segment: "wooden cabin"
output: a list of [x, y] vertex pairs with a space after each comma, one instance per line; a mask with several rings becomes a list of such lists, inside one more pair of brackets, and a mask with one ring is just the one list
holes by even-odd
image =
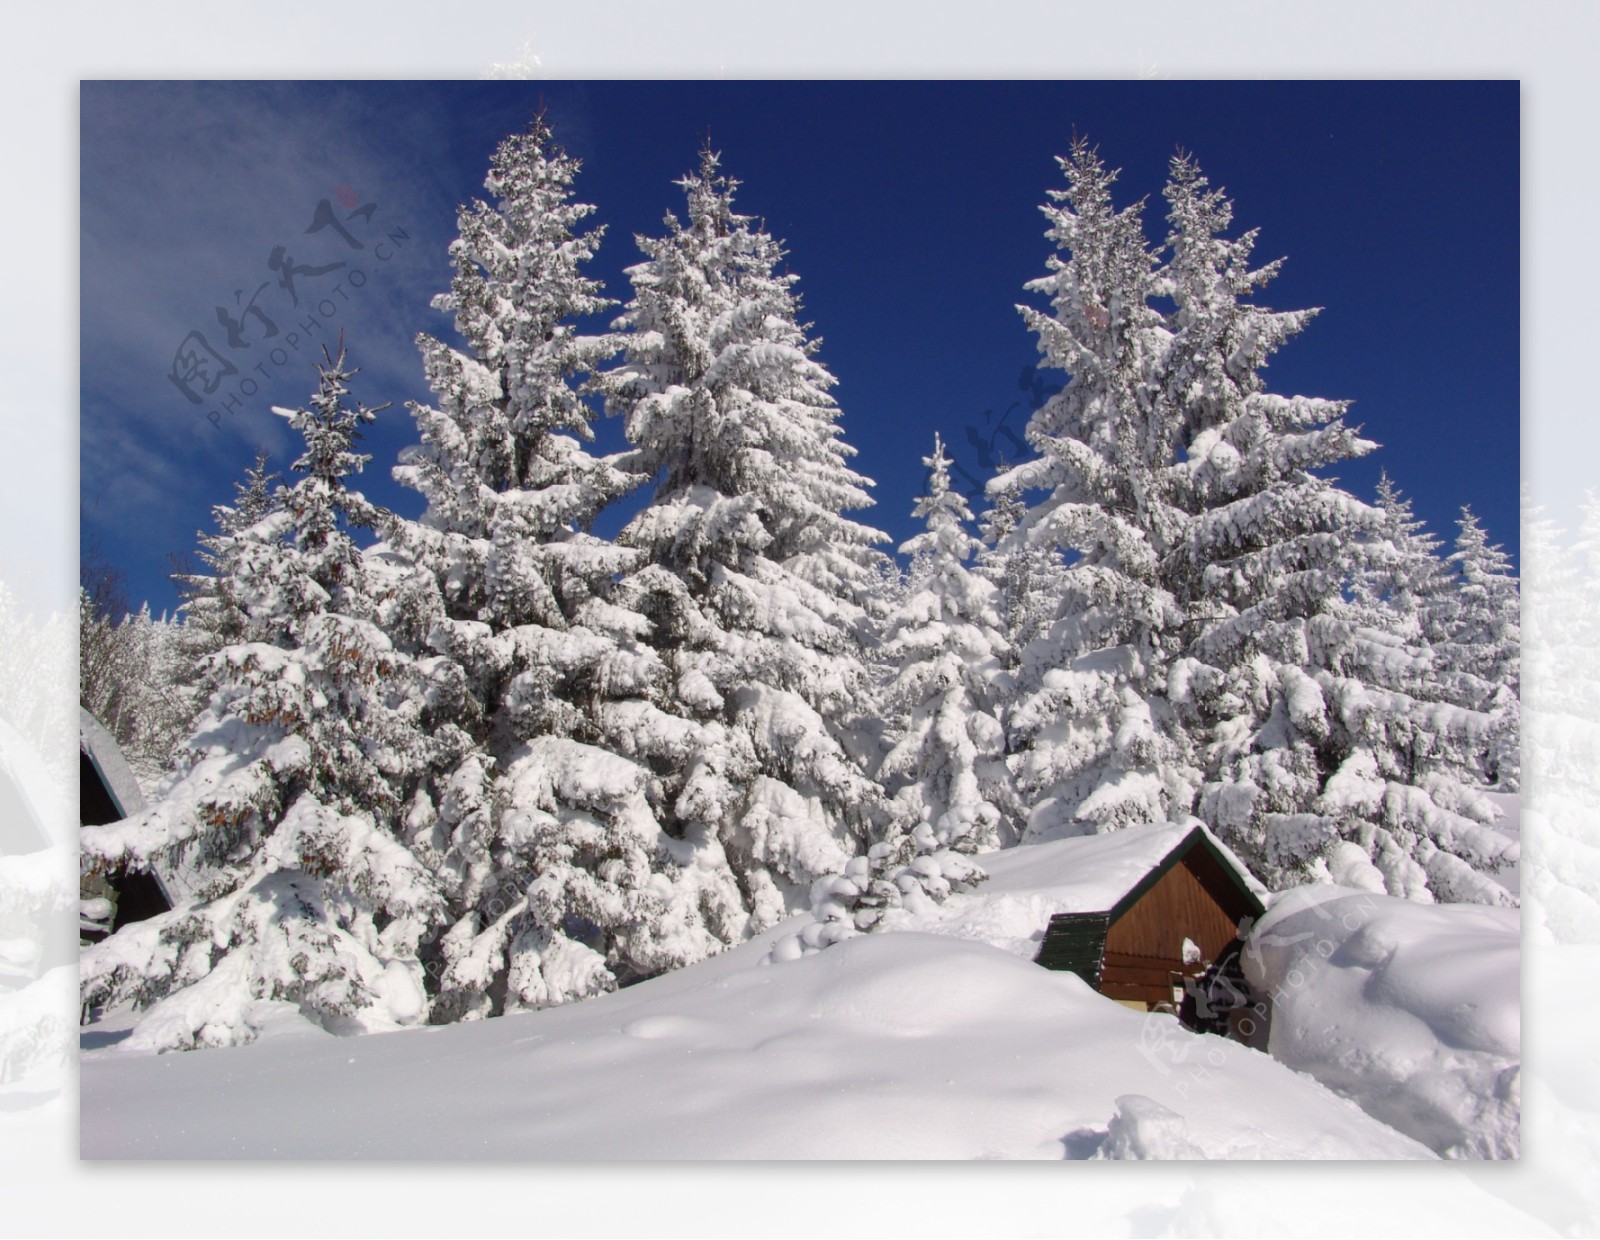
[[[90, 713], [80, 708], [80, 825], [87, 826], [116, 822], [146, 808], [137, 780], [109, 731]], [[80, 917], [80, 941], [93, 943], [127, 924], [163, 913], [174, 905], [167, 884], [160, 874], [132, 872], [113, 875], [97, 874], [82, 877], [79, 887], [83, 911]]]
[[1091, 864], [1095, 841], [1106, 840], [1127, 855], [1130, 845], [1144, 845], [1142, 865], [1120, 867], [1116, 883], [1098, 883], [1086, 906], [1051, 915], [1036, 961], [1044, 967], [1073, 972], [1107, 997], [1140, 1010], [1173, 1011], [1192, 1027], [1217, 1032], [1230, 1031], [1227, 1009], [1244, 1007], [1243, 978], [1238, 963], [1240, 927], [1265, 913], [1259, 883], [1201, 826], [1185, 831], [1153, 827], [1146, 839], [1116, 839], [1144, 828], [1083, 839], [1084, 864]]

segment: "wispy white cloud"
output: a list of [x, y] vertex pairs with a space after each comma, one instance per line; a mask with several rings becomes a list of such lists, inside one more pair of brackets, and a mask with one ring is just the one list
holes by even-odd
[[[85, 535], [116, 543], [138, 536], [143, 558], [192, 545], [197, 515], [205, 526], [210, 505], [230, 499], [232, 482], [259, 446], [286, 465], [294, 448], [271, 406], [302, 404], [315, 385], [314, 363], [342, 329], [361, 375], [356, 394], [372, 405], [393, 400], [395, 409], [372, 438], [381, 465], [412, 437], [403, 403], [427, 395], [413, 341], [418, 330], [444, 331], [446, 320], [429, 309], [430, 298], [449, 282], [445, 255], [459, 195], [452, 166], [438, 156], [452, 144], [440, 121], [391, 92], [326, 84], [182, 83], [86, 83], [83, 91], [81, 207], [81, 514]], [[190, 385], [205, 401], [193, 405], [169, 377], [176, 351], [192, 330], [237, 370], [207, 395], [204, 380]], [[307, 234], [322, 199], [362, 249], [349, 247], [331, 225]], [[295, 275], [296, 304], [281, 280], [285, 260], [300, 268], [344, 267]], [[242, 347], [230, 348], [219, 305], [240, 323]], [[369, 220], [350, 211], [374, 203]], [[245, 312], [253, 296], [261, 314]], [[277, 271], [269, 258], [281, 246]], [[390, 232], [404, 237], [377, 245]]]

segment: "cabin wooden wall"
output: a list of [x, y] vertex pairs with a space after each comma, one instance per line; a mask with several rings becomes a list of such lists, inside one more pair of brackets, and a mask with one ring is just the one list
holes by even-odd
[[1210, 857], [1193, 849], [1113, 924], [1107, 932], [1100, 988], [1109, 998], [1149, 1002], [1174, 1002], [1172, 974], [1199, 976], [1202, 964], [1185, 964], [1182, 958], [1182, 942], [1189, 937], [1199, 946], [1207, 962], [1216, 960], [1237, 935], [1238, 918], [1245, 910], [1226, 909], [1213, 892], [1220, 890], [1215, 883], [1201, 881], [1208, 868], [1216, 868]]

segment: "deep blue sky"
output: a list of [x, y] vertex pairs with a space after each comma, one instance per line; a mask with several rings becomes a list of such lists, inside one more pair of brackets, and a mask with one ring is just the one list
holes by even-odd
[[[981, 442], [1005, 450], [1026, 421], [1029, 397], [1018, 382], [1038, 352], [1014, 307], [1051, 252], [1038, 206], [1063, 180], [1055, 162], [1077, 129], [1122, 173], [1120, 203], [1148, 196], [1147, 232], [1163, 235], [1161, 189], [1169, 155], [1182, 146], [1234, 200], [1236, 229], [1259, 227], [1258, 258], [1289, 260], [1258, 300], [1275, 308], [1325, 308], [1266, 372], [1272, 391], [1354, 399], [1352, 417], [1382, 449], [1335, 472], [1364, 498], [1386, 467], [1436, 532], [1452, 538], [1459, 506], [1470, 502], [1496, 540], [1517, 551], [1519, 444], [1519, 102], [1516, 82], [1194, 83], [1190, 82], [801, 82], [85, 83], [81, 96], [81, 536], [126, 573], [131, 599], [171, 608], [168, 553], [188, 553], [259, 444], [285, 468], [296, 445], [269, 406], [302, 404], [316, 382], [308, 360], [273, 365], [268, 351], [301, 323], [268, 258], [282, 244], [296, 265], [359, 264], [367, 280], [302, 337], [301, 356], [343, 326], [367, 403], [393, 402], [366, 443], [374, 458], [360, 485], [373, 498], [414, 515], [419, 498], [388, 480], [397, 452], [416, 438], [404, 401], [428, 399], [412, 338], [420, 330], [449, 335], [449, 321], [427, 304], [447, 283], [456, 203], [478, 194], [493, 146], [544, 101], [559, 139], [585, 163], [577, 188], [609, 230], [593, 271], [624, 301], [636, 232], [656, 235], [707, 130], [728, 174], [743, 182], [736, 203], [784, 240], [843, 411], [843, 426], [880, 501], [864, 518], [904, 540], [934, 431], [942, 431], [962, 469], [984, 477]], [[191, 405], [168, 377], [178, 345], [193, 328], [240, 370], [200, 406]], [[352, 251], [329, 229], [305, 234], [321, 198], [378, 206], [346, 226], [364, 249]], [[259, 319], [245, 316], [242, 348], [228, 349], [215, 307], [243, 305], [264, 281], [257, 302], [281, 333], [269, 342]], [[303, 304], [328, 295], [350, 267], [295, 280]], [[210, 425], [205, 416], [250, 373], [260, 388]], [[377, 257], [376, 240], [397, 227], [409, 235]], [[602, 446], [621, 446], [614, 420], [600, 424]]]

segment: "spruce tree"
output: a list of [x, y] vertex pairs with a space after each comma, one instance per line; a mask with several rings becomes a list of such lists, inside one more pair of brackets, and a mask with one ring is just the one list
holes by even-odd
[[453, 924], [431, 949], [437, 978], [431, 1019], [449, 1021], [571, 1001], [701, 958], [728, 942], [729, 931], [708, 931], [703, 909], [717, 904], [679, 843], [664, 834], [651, 806], [652, 773], [629, 757], [632, 717], [612, 705], [647, 699], [667, 676], [659, 657], [639, 641], [649, 622], [617, 601], [612, 578], [637, 566], [639, 555], [586, 532], [599, 509], [643, 480], [622, 463], [586, 450], [593, 437], [583, 386], [618, 342], [579, 331], [578, 322], [612, 305], [585, 271], [602, 230], [580, 231], [593, 208], [573, 199], [578, 162], [560, 150], [541, 116], [497, 148], [486, 183], [495, 202], [474, 202], [459, 212], [452, 289], [434, 304], [452, 314], [467, 351], [419, 338], [435, 404], [412, 407], [423, 442], [406, 452], [395, 476], [428, 498], [422, 519], [392, 525], [398, 623], [435, 679], [454, 726], [470, 739], [456, 768], [417, 793], [407, 811], [408, 839], [440, 874]]
[[866, 479], [849, 468], [829, 372], [815, 359], [817, 345], [799, 322], [794, 276], [780, 271], [783, 249], [755, 220], [732, 210], [734, 188], [708, 146], [695, 173], [685, 178], [686, 217], [667, 216], [665, 236], [638, 239], [647, 260], [629, 270], [635, 296], [617, 325], [627, 331], [626, 363], [608, 378], [610, 408], [624, 417], [635, 471], [658, 479], [649, 504], [623, 529], [618, 541], [640, 553], [640, 566], [623, 577], [618, 597], [649, 620], [648, 642], [668, 674], [650, 693], [612, 708], [632, 729], [628, 751], [652, 767], [651, 803], [669, 834], [691, 850], [703, 872], [728, 874], [740, 917], [719, 906], [719, 932], [733, 937], [767, 927], [801, 904], [816, 877], [838, 871], [882, 830], [884, 799], [862, 765], [875, 759], [874, 706], [862, 651], [872, 624], [867, 606], [879, 577], [878, 533], [843, 515], [871, 503]]
[[1489, 544], [1486, 533], [1469, 507], [1463, 507], [1453, 552], [1447, 559], [1451, 575], [1433, 600], [1429, 615], [1441, 683], [1451, 702], [1490, 714], [1494, 721], [1493, 734], [1481, 765], [1483, 779], [1512, 791], [1517, 788], [1520, 765], [1520, 591], [1507, 554], [1498, 546]]
[[242, 481], [234, 483], [234, 504], [212, 506], [214, 533], [199, 535], [199, 559], [210, 572], [176, 572], [173, 577], [182, 598], [180, 609], [186, 636], [185, 644], [197, 664], [217, 650], [244, 637], [248, 612], [244, 602], [234, 595], [236, 570], [244, 547], [258, 523], [274, 511], [281, 496], [277, 486], [282, 478], [267, 469], [268, 454], [261, 450]]
[[[1052, 621], [1058, 596], [1057, 576], [1061, 568], [1060, 551], [1022, 537], [1012, 537], [1027, 514], [1027, 505], [1017, 493], [1000, 493], [979, 522], [982, 539], [975, 569], [996, 588], [1005, 646], [1004, 668], [1015, 675], [1023, 668], [1023, 656], [1030, 651], [1037, 655], [1044, 647], [1038, 640], [1045, 635]], [[1026, 674], [1036, 679], [1040, 670], [1031, 666]]]
[[1025, 436], [1040, 455], [997, 476], [989, 490], [1000, 502], [1033, 490], [1046, 492], [997, 547], [1018, 556], [1021, 542], [1063, 558], [1055, 580], [1054, 614], [1019, 654], [1018, 699], [1007, 718], [1018, 792], [1032, 808], [1024, 839], [1037, 840], [1163, 821], [1189, 812], [1198, 778], [1185, 734], [1166, 699], [1167, 667], [1184, 618], [1162, 573], [1186, 531], [1184, 514], [1174, 507], [1169, 476], [1175, 431], [1173, 408], [1160, 399], [1173, 336], [1150, 301], [1160, 288], [1141, 220], [1142, 203], [1117, 211], [1110, 196], [1116, 175], [1081, 138], [1060, 163], [1068, 183], [1043, 209], [1060, 254], [1050, 256], [1050, 274], [1027, 286], [1050, 297], [1050, 313], [1019, 306], [1048, 365], [1066, 372], [1069, 382], [1031, 416]]
[[1019, 788], [1034, 805], [1028, 828], [1035, 838], [1178, 818], [1192, 808], [1272, 886], [1332, 875], [1416, 897], [1509, 901], [1493, 874], [1516, 854], [1489, 825], [1497, 811], [1470, 786], [1473, 757], [1486, 742], [1490, 718], [1444, 700], [1421, 625], [1438, 565], [1407, 504], [1388, 486], [1386, 506], [1365, 505], [1319, 472], [1376, 447], [1343, 422], [1344, 402], [1269, 394], [1260, 373], [1270, 355], [1306, 326], [1313, 312], [1272, 312], [1251, 299], [1281, 264], [1250, 265], [1256, 233], [1226, 238], [1233, 207], [1184, 155], [1173, 161], [1166, 190], [1169, 228], [1163, 252], [1148, 249], [1137, 206], [1118, 211], [1111, 202], [1112, 174], [1081, 140], [1063, 165], [1069, 185], [1046, 210], [1063, 255], [1033, 288], [1051, 294], [1051, 314], [1023, 310], [1047, 359], [1071, 381], [1031, 419], [1027, 436], [1041, 454], [995, 479], [992, 495], [1046, 492], [1007, 537], [1061, 550], [1063, 591], [1053, 624], [1020, 659], [1020, 698], [1007, 717]]
[[908, 588], [887, 620], [884, 654], [898, 664], [883, 700], [896, 725], [893, 746], [880, 766], [879, 777], [891, 799], [892, 833], [908, 834], [920, 823], [928, 824], [938, 845], [968, 853], [991, 850], [1017, 841], [1017, 804], [1005, 763], [1004, 729], [997, 714], [1011, 687], [1002, 667], [1007, 653], [997, 606], [999, 590], [967, 566], [980, 544], [964, 527], [972, 517], [964, 497], [949, 486], [949, 459], [937, 434], [932, 455], [923, 459], [930, 472], [928, 490], [912, 511], [926, 521], [926, 529], [899, 548], [912, 558]]
[[85, 869], [146, 869], [158, 861], [181, 880], [175, 909], [130, 925], [85, 952], [82, 964], [83, 1003], [90, 1008], [129, 1001], [146, 1008], [131, 1043], [159, 1051], [251, 1041], [277, 1002], [337, 1033], [413, 1024], [426, 1013], [419, 943], [439, 926], [445, 909], [434, 877], [396, 836], [398, 811], [433, 755], [425, 703], [412, 666], [375, 623], [377, 604], [352, 528], [376, 524], [383, 514], [346, 485], [368, 458], [355, 450], [360, 429], [376, 412], [348, 400], [349, 369], [342, 353], [327, 360], [309, 409], [279, 410], [306, 441], [294, 486], [283, 488], [239, 552], [229, 584], [243, 623], [242, 635], [215, 654], [214, 690], [179, 763], [163, 784], [152, 807], [134, 818], [81, 832]]
[[1392, 627], [1409, 641], [1419, 645], [1434, 645], [1439, 635], [1432, 619], [1435, 598], [1448, 587], [1449, 572], [1439, 557], [1441, 541], [1426, 530], [1425, 522], [1415, 516], [1411, 500], [1404, 496], [1385, 470], [1376, 488], [1376, 506], [1382, 516], [1373, 541], [1378, 544], [1370, 558], [1373, 565], [1356, 577], [1350, 594], [1358, 600], [1380, 602], [1392, 613]]
[[[1486, 733], [1487, 718], [1443, 704], [1431, 676], [1431, 654], [1400, 618], [1419, 607], [1405, 601], [1396, 573], [1425, 552], [1397, 495], [1389, 512], [1367, 506], [1315, 471], [1375, 448], [1344, 422], [1345, 402], [1269, 394], [1259, 372], [1273, 352], [1307, 325], [1314, 312], [1274, 312], [1245, 299], [1277, 273], [1279, 262], [1251, 268], [1254, 231], [1226, 240], [1233, 209], [1221, 190], [1212, 190], [1191, 159], [1173, 162], [1166, 192], [1170, 210], [1166, 285], [1177, 306], [1163, 392], [1179, 416], [1181, 457], [1172, 497], [1189, 516], [1185, 537], [1169, 559], [1167, 579], [1186, 618], [1187, 639], [1168, 684], [1204, 754], [1206, 778], [1197, 812], [1273, 887], [1323, 876], [1383, 885], [1391, 894], [1504, 903], [1511, 899], [1490, 875], [1514, 856], [1514, 847], [1486, 826], [1496, 811], [1458, 778], [1464, 761]], [[1375, 609], [1370, 583], [1387, 580], [1400, 606]]]

